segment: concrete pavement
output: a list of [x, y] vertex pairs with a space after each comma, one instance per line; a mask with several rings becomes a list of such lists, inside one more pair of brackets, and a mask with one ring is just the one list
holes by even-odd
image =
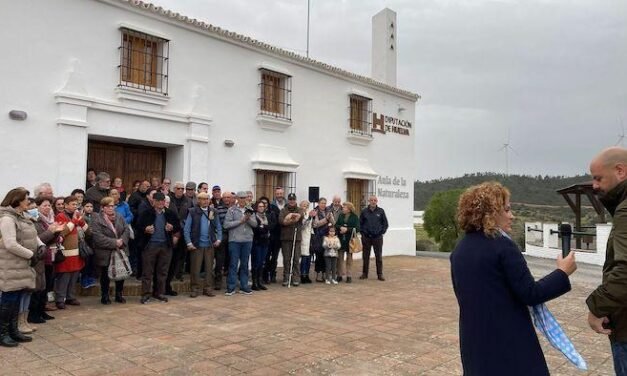
[[[352, 284], [327, 285], [318, 283], [287, 289], [275, 284], [266, 292], [244, 295], [190, 298], [185, 294], [171, 299], [169, 303], [138, 304], [138, 297], [130, 297], [127, 304], [100, 305], [98, 297], [82, 297], [82, 306], [52, 313], [56, 319], [39, 326], [33, 342], [12, 349], [0, 347], [0, 374], [7, 375], [223, 375], [461, 375], [458, 342], [458, 310], [451, 286], [448, 259], [405, 257], [385, 257], [386, 283], [372, 278], [362, 281], [355, 278]], [[541, 339], [552, 375], [613, 375], [608, 339], [588, 330], [584, 300], [590, 290], [587, 284], [575, 281], [569, 294], [548, 304], [589, 364], [590, 372], [579, 372]], [[354, 275], [359, 277], [360, 261], [354, 265]]]

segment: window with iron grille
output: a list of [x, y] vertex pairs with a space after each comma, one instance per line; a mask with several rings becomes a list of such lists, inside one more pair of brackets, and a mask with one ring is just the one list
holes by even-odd
[[120, 59], [119, 72], [120, 76], [119, 87], [129, 87], [162, 94], [167, 95], [168, 91], [169, 41], [155, 36], [125, 28], [121, 28], [121, 34]]
[[356, 179], [348, 178], [346, 180], [347, 182], [346, 201], [352, 202], [358, 212], [361, 212], [368, 204], [368, 198], [373, 195], [375, 195], [376, 190], [376, 186], [375, 180]]
[[349, 132], [352, 134], [371, 136], [372, 135], [371, 131], [372, 125], [371, 121], [372, 107], [372, 99], [361, 96], [352, 94], [349, 96], [350, 100], [350, 105]]
[[253, 191], [256, 199], [264, 196], [272, 200], [274, 196], [274, 191], [276, 187], [283, 187], [286, 198], [289, 193], [294, 193], [296, 188], [296, 173], [292, 172], [288, 172], [267, 170], [255, 170], [255, 183], [253, 187]]
[[291, 77], [287, 75], [264, 69], [260, 69], [261, 81], [259, 85], [260, 91], [260, 95], [259, 99], [260, 105], [260, 114], [287, 120], [291, 120]]

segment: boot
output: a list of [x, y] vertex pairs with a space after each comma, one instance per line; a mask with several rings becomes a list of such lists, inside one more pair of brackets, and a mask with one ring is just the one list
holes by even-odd
[[270, 273], [267, 271], [263, 269], [262, 268], [262, 273], [261, 271], [263, 283], [268, 284], [270, 280]]
[[306, 276], [302, 275], [301, 274], [300, 281], [301, 279], [301, 284], [305, 284], [307, 283], [306, 280]]
[[102, 286], [101, 284], [101, 304], [106, 305], [112, 304], [111, 303], [111, 302], [109, 294], [109, 286]]
[[259, 291], [260, 289], [257, 284], [258, 272], [257, 270], [253, 269], [252, 272], [252, 285], [251, 289], [255, 291]]
[[26, 334], [30, 334], [37, 330], [29, 326], [27, 320], [28, 312], [24, 311], [25, 312], [19, 312], [18, 315], [18, 327], [19, 331]]
[[10, 321], [12, 313], [12, 303], [4, 303], [0, 305], [0, 346], [9, 347], [14, 347], [19, 346], [17, 342], [13, 340], [9, 334]]
[[312, 283], [312, 281], [309, 276], [310, 275], [306, 275], [305, 278], [305, 283], [310, 284]]
[[34, 292], [31, 297], [31, 301], [27, 318], [27, 322], [30, 323], [40, 324], [45, 323], [45, 319], [42, 317], [43, 309], [41, 299], [42, 301], [42, 297], [40, 292]]
[[261, 269], [258, 270], [257, 279], [257, 284], [260, 290], [267, 290], [267, 287], [263, 285], [260, 276], [261, 274], [265, 274], [261, 271], [263, 270]]
[[124, 291], [120, 290], [116, 290], [115, 295], [115, 301], [118, 303], [124, 304], [126, 303], [126, 299], [123, 297], [122, 292]]
[[19, 301], [15, 303], [11, 303], [11, 311], [9, 325], [9, 334], [12, 339], [17, 342], [31, 342], [33, 337], [26, 336], [18, 330]]

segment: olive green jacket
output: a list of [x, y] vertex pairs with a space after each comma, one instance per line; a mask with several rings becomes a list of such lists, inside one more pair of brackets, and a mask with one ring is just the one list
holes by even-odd
[[605, 195], [601, 201], [613, 217], [613, 225], [608, 239], [605, 262], [603, 268], [602, 284], [590, 294], [586, 301], [588, 307], [591, 313], [598, 317], [608, 317], [610, 321], [609, 326], [612, 332], [610, 337], [611, 341], [627, 342], [627, 181], [623, 181]]

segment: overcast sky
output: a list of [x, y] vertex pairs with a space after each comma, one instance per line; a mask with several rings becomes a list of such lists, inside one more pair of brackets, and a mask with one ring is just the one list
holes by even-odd
[[[627, 2], [622, 0], [523, 0], [519, 1], [447, 0], [311, 0], [310, 57], [364, 75], [370, 75], [371, 41], [371, 17], [386, 6], [397, 12], [398, 87], [421, 94], [416, 110], [415, 134], [417, 151], [415, 165], [416, 178], [422, 180], [488, 171], [505, 172], [505, 152], [499, 152], [510, 132], [510, 144], [516, 150], [509, 155], [509, 173], [564, 175], [585, 173], [590, 159], [604, 147], [616, 144], [622, 131], [620, 118], [627, 124]], [[152, 0], [155, 4], [242, 34], [285, 48], [305, 54], [307, 0]]]

